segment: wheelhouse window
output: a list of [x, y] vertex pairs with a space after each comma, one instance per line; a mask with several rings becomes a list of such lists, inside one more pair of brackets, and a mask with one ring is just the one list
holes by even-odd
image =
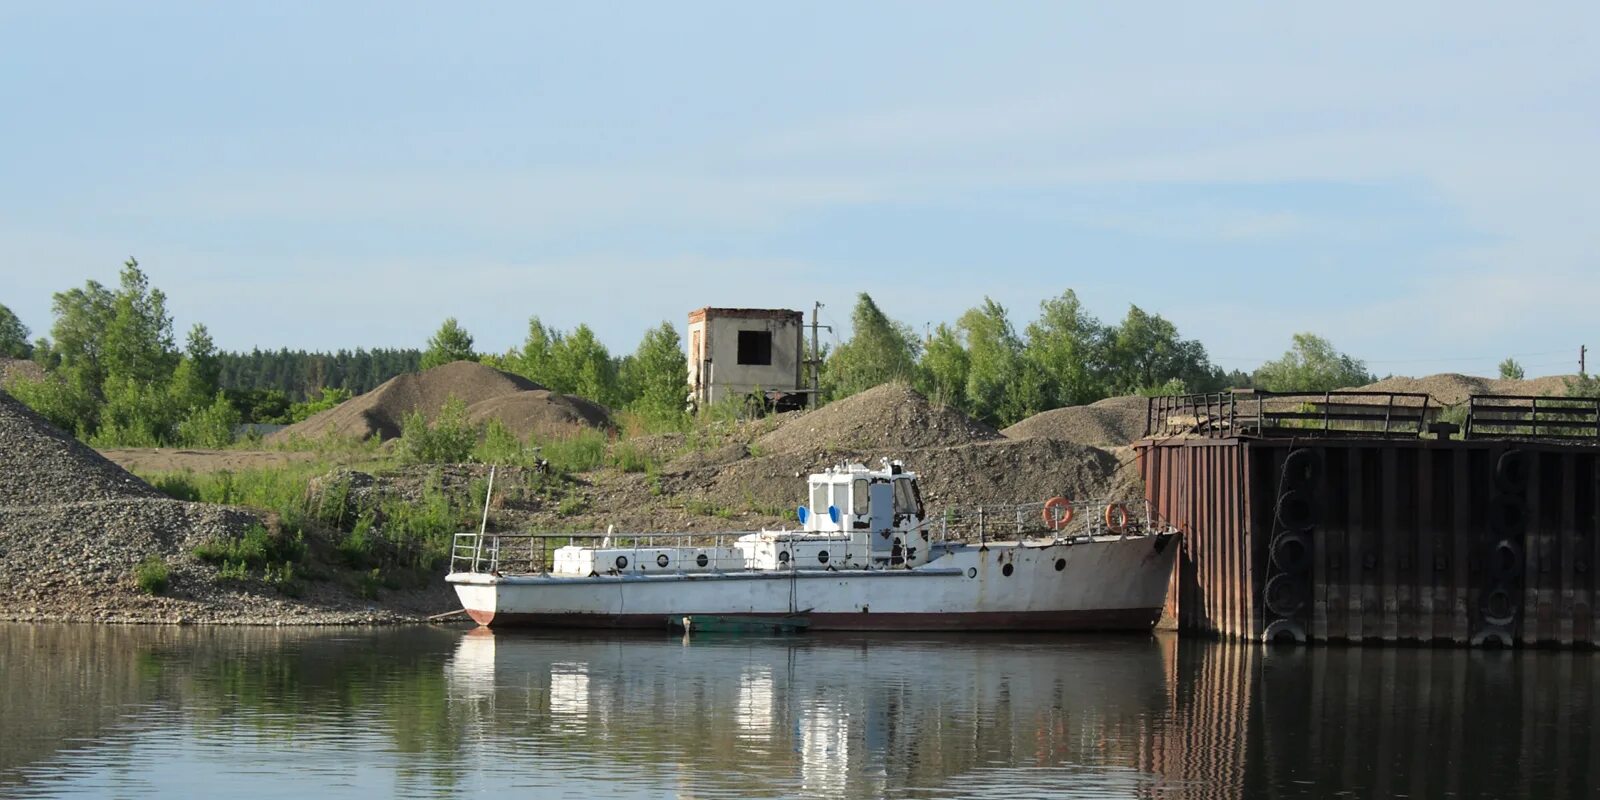
[[893, 481], [894, 488], [895, 508], [896, 514], [911, 514], [920, 517], [922, 513], [921, 505], [914, 486], [914, 481], [906, 479]]
[[737, 345], [737, 364], [742, 365], [753, 365], [770, 366], [772, 362], [772, 333], [768, 331], [752, 331], [742, 330], [738, 332]]
[[852, 485], [852, 512], [858, 520], [864, 521], [869, 512], [869, 482], [865, 479], [855, 479]]

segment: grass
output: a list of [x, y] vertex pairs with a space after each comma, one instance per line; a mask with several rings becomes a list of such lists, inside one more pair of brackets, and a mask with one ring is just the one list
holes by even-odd
[[159, 595], [165, 593], [169, 585], [169, 571], [163, 560], [158, 556], [152, 556], [138, 565], [135, 571], [135, 580], [140, 590], [151, 595]]
[[612, 446], [609, 461], [611, 465], [625, 473], [647, 472], [656, 465], [648, 453], [630, 442], [624, 441], [619, 441]]
[[734, 515], [733, 509], [704, 500], [692, 498], [685, 501], [684, 508], [685, 512], [692, 515], [705, 516], [713, 516], [726, 519]]

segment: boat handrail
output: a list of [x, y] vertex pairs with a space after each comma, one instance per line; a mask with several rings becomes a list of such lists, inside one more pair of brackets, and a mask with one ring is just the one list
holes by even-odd
[[[933, 548], [1004, 540], [1069, 543], [1109, 537], [1127, 538], [1172, 531], [1174, 527], [1157, 517], [1147, 499], [1093, 498], [1073, 503], [1075, 514], [1057, 529], [1048, 524], [1044, 515], [1045, 501], [1017, 504], [980, 506], [970, 509], [950, 509], [928, 516], [909, 530], [927, 529]], [[793, 541], [818, 536], [842, 536], [848, 532], [815, 532], [802, 529], [756, 530], [701, 532], [467, 532], [454, 534], [451, 555], [450, 572], [532, 574], [550, 571], [551, 542], [573, 545], [599, 541], [606, 549], [630, 551], [638, 565], [638, 552], [651, 549], [709, 547], [719, 551], [732, 541], [753, 534], [779, 535]], [[657, 574], [685, 571], [680, 562], [676, 569], [664, 566]], [[720, 563], [710, 563], [710, 571], [721, 571]], [[807, 569], [790, 563], [787, 569]], [[1112, 526], [1113, 509], [1119, 524]]]

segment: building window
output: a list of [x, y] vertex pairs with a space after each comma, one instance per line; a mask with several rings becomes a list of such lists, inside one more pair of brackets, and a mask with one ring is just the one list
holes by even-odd
[[737, 349], [737, 363], [741, 365], [759, 365], [768, 366], [772, 364], [772, 335], [770, 331], [750, 331], [742, 330], [738, 332]]

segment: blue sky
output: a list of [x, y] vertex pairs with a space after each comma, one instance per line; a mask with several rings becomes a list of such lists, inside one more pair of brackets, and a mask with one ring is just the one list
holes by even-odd
[[614, 350], [631, 350], [646, 327], [704, 305], [811, 307], [842, 328], [859, 290], [914, 327], [953, 319], [987, 294], [1007, 306], [1020, 330], [1043, 299], [1072, 287], [1102, 319], [1120, 318], [1130, 302], [1168, 317], [1226, 367], [1249, 369], [1285, 350], [1294, 331], [1318, 331], [1381, 373], [1486, 372], [1513, 353], [1537, 374], [1571, 371], [1579, 343], [1600, 347], [1600, 225], [1600, 6], [1592, 4], [900, 4], [264, 4], [0, 4], [0, 299], [39, 334], [49, 330], [49, 295], [92, 278], [112, 283], [122, 259], [135, 254], [169, 298], [179, 329], [204, 321], [222, 348], [419, 346], [445, 316], [457, 316], [488, 351], [520, 343], [530, 314], [563, 328], [587, 321]]

